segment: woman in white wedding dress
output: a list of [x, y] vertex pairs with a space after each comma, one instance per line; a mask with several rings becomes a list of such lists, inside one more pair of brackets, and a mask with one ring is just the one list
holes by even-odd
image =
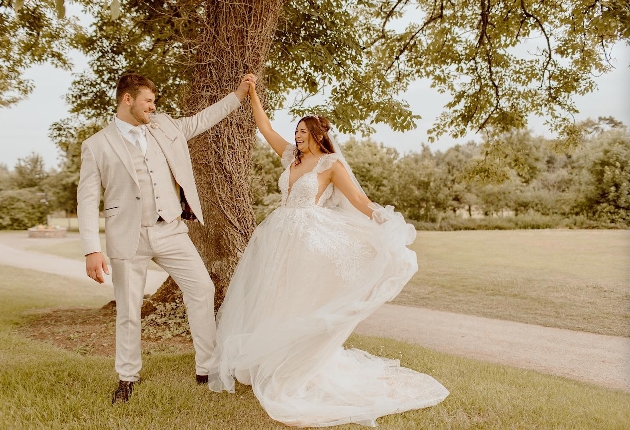
[[223, 303], [218, 313], [217, 343], [210, 368], [209, 385], [212, 390], [234, 392], [235, 380], [249, 385], [270, 417], [291, 426], [330, 426], [352, 422], [376, 427], [376, 417], [436, 405], [448, 395], [448, 391], [432, 377], [400, 366], [398, 361], [377, 357], [357, 349], [344, 349], [343, 344], [357, 325], [384, 303], [393, 299], [417, 270], [416, 254], [406, 247], [415, 240], [415, 229], [390, 207], [384, 208], [374, 204], [365, 196], [337, 146], [327, 133], [331, 124], [324, 118], [309, 115], [300, 121], [295, 132], [295, 145], [290, 144], [273, 130], [256, 93], [254, 84], [250, 84], [250, 95], [257, 127], [281, 158], [285, 169], [279, 180], [283, 203], [257, 227], [238, 265]]

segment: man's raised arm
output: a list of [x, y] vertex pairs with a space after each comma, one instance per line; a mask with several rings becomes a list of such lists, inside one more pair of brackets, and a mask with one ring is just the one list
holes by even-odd
[[255, 82], [257, 78], [252, 74], [248, 74], [243, 77], [241, 82], [237, 89], [219, 101], [192, 116], [177, 119], [173, 119], [174, 122], [182, 132], [188, 141], [189, 140], [214, 126], [229, 114], [240, 106], [241, 101], [247, 96], [249, 89], [249, 81]]

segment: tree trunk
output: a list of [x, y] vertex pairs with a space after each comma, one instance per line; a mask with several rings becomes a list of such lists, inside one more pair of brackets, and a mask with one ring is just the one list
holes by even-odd
[[[244, 103], [241, 107], [208, 131], [190, 141], [189, 145], [194, 173], [205, 220], [205, 226], [197, 222], [189, 223], [189, 234], [208, 269], [215, 286], [215, 311], [221, 305], [237, 263], [255, 227], [255, 220], [248, 181], [252, 162], [251, 153], [255, 140], [255, 125], [249, 105]], [[198, 5], [205, 8], [205, 19], [200, 22], [198, 38], [186, 42], [191, 51], [190, 64], [194, 71], [187, 99], [186, 110], [189, 115], [196, 113], [221, 99], [237, 87], [242, 76], [247, 73], [254, 73], [261, 77], [275, 31], [278, 18], [285, 0], [255, 0], [236, 2], [210, 0]], [[153, 312], [160, 303], [173, 302], [181, 293], [170, 276], [156, 293], [143, 305], [142, 314], [146, 315]], [[263, 89], [260, 79], [257, 88]]]

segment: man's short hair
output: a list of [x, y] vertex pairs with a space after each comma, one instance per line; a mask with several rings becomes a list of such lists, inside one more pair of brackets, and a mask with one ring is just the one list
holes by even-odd
[[125, 93], [129, 93], [134, 100], [142, 88], [146, 88], [155, 94], [156, 90], [155, 84], [150, 80], [142, 75], [132, 72], [127, 72], [120, 77], [117, 84], [116, 99], [118, 106], [122, 101]]

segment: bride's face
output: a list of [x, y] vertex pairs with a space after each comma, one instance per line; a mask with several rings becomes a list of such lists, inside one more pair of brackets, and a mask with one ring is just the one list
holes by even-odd
[[315, 143], [313, 138], [305, 123], [302, 120], [297, 126], [295, 132], [295, 142], [299, 150], [303, 152], [307, 152], [311, 143]]

